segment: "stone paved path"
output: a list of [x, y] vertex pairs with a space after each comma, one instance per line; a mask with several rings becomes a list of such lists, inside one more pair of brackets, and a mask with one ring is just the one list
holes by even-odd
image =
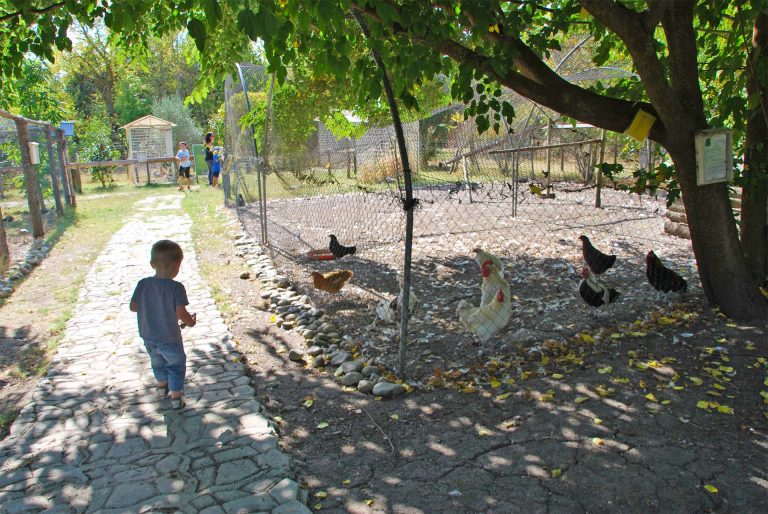
[[[306, 499], [294, 479], [290, 458], [279, 450], [276, 433], [265, 416], [232, 343], [231, 336], [199, 274], [190, 234], [191, 220], [181, 212], [181, 196], [162, 196], [140, 201], [125, 226], [114, 235], [89, 272], [76, 307], [49, 372], [11, 428], [11, 435], [0, 444], [0, 512], [174, 512], [211, 514], [229, 512], [307, 513]], [[180, 411], [171, 410], [169, 400], [156, 398], [148, 358], [137, 335], [135, 315], [128, 310], [128, 301], [138, 279], [153, 274], [148, 262], [151, 243], [164, 237], [179, 242], [186, 253], [178, 279], [185, 284], [190, 302], [189, 311], [198, 313], [198, 325], [183, 330], [188, 360], [186, 408]]]

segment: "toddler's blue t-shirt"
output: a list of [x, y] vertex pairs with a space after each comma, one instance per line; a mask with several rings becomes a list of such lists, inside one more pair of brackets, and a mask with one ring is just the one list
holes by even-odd
[[189, 304], [183, 284], [172, 279], [164, 279], [153, 277], [148, 277], [139, 281], [136, 287], [131, 300], [136, 302], [139, 333], [142, 339], [160, 343], [182, 342], [182, 337], [176, 313], [176, 306], [185, 306]]

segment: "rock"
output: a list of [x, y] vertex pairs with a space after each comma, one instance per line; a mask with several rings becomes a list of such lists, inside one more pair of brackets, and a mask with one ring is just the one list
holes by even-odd
[[367, 365], [369, 366], [364, 366], [361, 371], [362, 374], [366, 377], [370, 377], [373, 375], [378, 373], [378, 368], [379, 367]]
[[373, 396], [380, 396], [384, 398], [390, 398], [402, 395], [405, 391], [405, 389], [402, 385], [398, 384], [394, 384], [384, 381], [378, 383], [373, 387], [372, 392]]
[[293, 362], [304, 362], [304, 356], [301, 352], [294, 350], [290, 350], [288, 354], [288, 359]]
[[340, 351], [333, 356], [331, 360], [331, 364], [335, 366], [341, 365], [342, 363], [348, 361], [353, 357], [348, 352]]
[[312, 365], [311, 363], [312, 368], [321, 368], [325, 366], [325, 360], [324, 355], [319, 355], [313, 358]]
[[359, 360], [352, 360], [341, 363], [340, 367], [345, 373], [352, 372], [360, 372], [363, 367], [363, 362]]
[[346, 374], [341, 378], [341, 383], [346, 386], [354, 386], [358, 384], [363, 378], [362, 374], [358, 372], [353, 371]]
[[307, 349], [307, 354], [313, 357], [319, 355], [323, 354], [324, 352], [322, 348], [318, 346], [312, 346]]
[[368, 380], [363, 379], [358, 382], [357, 387], [358, 391], [359, 391], [366, 394], [371, 394], [373, 390], [375, 384], [372, 382]]
[[241, 273], [240, 276], [241, 279], [249, 279], [251, 275], [250, 276], [250, 272], [246, 272], [248, 271]]

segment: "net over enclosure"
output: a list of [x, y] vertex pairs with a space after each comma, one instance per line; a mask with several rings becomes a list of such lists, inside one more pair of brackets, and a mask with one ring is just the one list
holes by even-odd
[[[617, 187], [630, 182], [631, 172], [641, 166], [648, 168], [657, 152], [617, 134], [606, 134], [594, 127], [571, 123], [509, 91], [503, 92], [516, 111], [515, 125], [479, 135], [473, 119], [464, 120], [463, 105], [449, 103], [445, 81], [436, 80], [432, 91], [423, 91], [425, 112], [404, 112], [403, 119], [417, 205], [415, 212], [412, 288], [418, 299], [409, 339], [425, 346], [410, 355], [431, 366], [458, 356], [462, 346], [482, 339], [456, 310], [461, 301], [480, 306], [482, 274], [472, 249], [481, 248], [501, 258], [513, 305], [510, 320], [485, 344], [486, 352], [559, 333], [589, 311], [578, 292], [583, 264], [580, 235], [588, 235], [596, 248], [618, 256], [616, 264], [602, 279], [621, 293], [611, 315], [631, 319], [653, 304], [654, 291], [645, 280], [645, 254], [652, 249], [688, 279], [694, 278], [690, 242], [664, 234], [666, 194], [632, 194]], [[392, 125], [370, 126], [344, 110], [345, 121], [360, 125], [356, 137], [336, 138], [324, 122], [331, 113], [302, 111], [313, 107], [300, 103], [302, 83], [293, 83], [290, 72], [286, 84], [277, 87], [259, 66], [239, 65], [238, 75], [227, 81], [227, 142], [239, 216], [252, 235], [268, 247], [276, 264], [316, 303], [335, 313], [347, 331], [385, 359], [395, 359], [397, 326], [383, 321], [377, 302], [396, 298], [404, 252], [403, 178]], [[326, 272], [342, 269], [352, 270], [355, 276], [336, 294], [313, 289], [312, 271]], [[564, 65], [559, 71], [574, 81], [605, 80], [628, 74], [620, 69], [598, 69], [569, 73]], [[310, 251], [328, 249], [332, 233], [342, 246], [355, 246], [356, 253], [332, 260], [318, 260]], [[623, 172], [608, 180], [595, 171], [598, 162], [623, 164]], [[249, 109], [250, 127], [238, 123]], [[377, 329], [367, 327], [378, 318]]]

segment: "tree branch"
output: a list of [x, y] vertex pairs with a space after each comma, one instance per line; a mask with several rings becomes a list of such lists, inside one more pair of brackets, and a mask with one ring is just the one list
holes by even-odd
[[55, 10], [64, 6], [67, 1], [63, 0], [61, 2], [55, 3], [50, 5], [46, 7], [29, 9], [28, 11], [19, 11], [12, 13], [5, 14], [0, 17], [0, 22], [3, 22], [13, 18], [21, 16], [25, 12], [29, 12], [35, 14], [44, 14], [50, 11]]

